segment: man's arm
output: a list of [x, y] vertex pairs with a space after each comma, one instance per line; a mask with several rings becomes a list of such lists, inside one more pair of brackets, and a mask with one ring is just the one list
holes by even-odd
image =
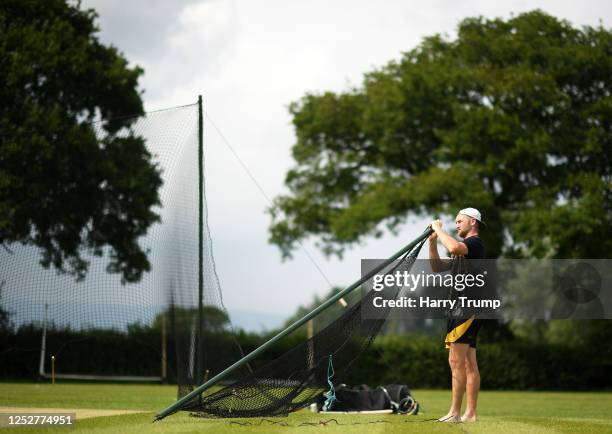
[[440, 259], [439, 254], [437, 248], [437, 235], [434, 231], [428, 239], [429, 241], [429, 261], [433, 272], [441, 272], [449, 270], [451, 267], [451, 262], [447, 260]]
[[468, 254], [467, 246], [463, 243], [456, 240], [442, 229], [442, 224], [441, 220], [436, 220], [431, 223], [431, 226], [435, 233], [437, 235], [441, 242], [451, 255], [456, 256], [464, 256]]

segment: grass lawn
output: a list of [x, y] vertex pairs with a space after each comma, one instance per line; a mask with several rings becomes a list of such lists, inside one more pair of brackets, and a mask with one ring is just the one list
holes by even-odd
[[205, 419], [195, 418], [180, 412], [152, 425], [154, 414], [176, 400], [176, 386], [147, 385], [62, 384], [0, 383], [0, 407], [139, 410], [144, 413], [89, 418], [78, 420], [74, 428], [14, 428], [9, 431], [35, 432], [132, 433], [144, 432], [163, 433], [257, 433], [320, 432], [346, 434], [402, 433], [411, 432], [436, 433], [482, 433], [573, 432], [612, 433], [612, 392], [583, 393], [567, 392], [501, 392], [485, 391], [481, 393], [479, 407], [479, 421], [475, 424], [444, 424], [425, 420], [444, 415], [449, 406], [449, 391], [416, 390], [413, 395], [422, 404], [422, 412], [417, 416], [381, 415], [369, 416], [340, 415], [324, 425], [317, 422], [330, 420], [328, 415], [315, 414], [306, 410], [295, 413], [286, 418], [262, 419]]

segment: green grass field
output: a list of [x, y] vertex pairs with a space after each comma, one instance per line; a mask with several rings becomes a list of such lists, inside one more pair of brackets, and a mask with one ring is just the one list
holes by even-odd
[[330, 416], [301, 411], [286, 418], [262, 419], [199, 419], [180, 412], [152, 425], [154, 414], [175, 401], [176, 386], [148, 385], [61, 384], [0, 383], [0, 407], [88, 409], [139, 410], [144, 413], [78, 419], [74, 428], [61, 427], [51, 428], [13, 428], [6, 431], [46, 432], [121, 433], [151, 432], [156, 433], [255, 433], [320, 432], [346, 434], [404, 433], [408, 432], [447, 433], [482, 433], [573, 432], [612, 433], [612, 393], [606, 392], [597, 393], [507, 392], [482, 391], [479, 405], [480, 419], [476, 424], [445, 424], [428, 421], [445, 413], [449, 403], [449, 391], [415, 390], [414, 395], [422, 406], [422, 413], [417, 416], [384, 415], [368, 416], [341, 415], [324, 425], [317, 422], [330, 420]]

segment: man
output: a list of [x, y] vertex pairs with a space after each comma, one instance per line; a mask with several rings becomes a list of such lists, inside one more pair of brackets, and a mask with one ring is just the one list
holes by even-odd
[[[452, 376], [452, 400], [450, 409], [447, 415], [437, 420], [444, 422], [476, 422], [477, 410], [476, 412], [478, 394], [480, 386], [480, 376], [477, 363], [476, 350], [476, 339], [482, 320], [476, 319], [474, 315], [467, 318], [449, 318], [445, 343], [449, 351], [449, 360]], [[479, 236], [479, 229], [482, 222], [481, 212], [473, 208], [465, 208], [460, 211], [456, 217], [455, 222], [458, 235], [462, 238], [462, 242], [456, 240], [442, 229], [442, 223], [439, 219], [432, 222], [431, 227], [434, 232], [429, 238], [429, 250], [431, 267], [434, 272], [440, 272], [449, 270], [457, 265], [464, 258], [470, 260], [483, 259], [485, 255], [484, 245]], [[437, 248], [438, 238], [454, 259], [441, 261]], [[467, 396], [467, 404], [464, 414], [459, 418], [464, 392]]]

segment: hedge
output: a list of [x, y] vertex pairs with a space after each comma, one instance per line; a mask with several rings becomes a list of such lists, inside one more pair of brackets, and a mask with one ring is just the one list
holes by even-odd
[[[612, 388], [612, 349], [605, 342], [600, 346], [570, 346], [532, 343], [519, 340], [480, 343], [477, 350], [483, 389], [591, 390]], [[130, 375], [160, 375], [160, 333], [150, 328], [131, 327], [129, 333], [110, 330], [79, 332], [67, 330], [53, 330], [48, 333], [47, 355], [56, 354], [58, 372], [66, 373]], [[386, 336], [377, 338], [361, 357], [343, 377], [335, 380], [351, 384], [366, 384], [404, 383], [413, 388], [448, 388], [451, 383], [446, 351], [440, 338], [416, 336]], [[40, 350], [41, 330], [33, 327], [23, 327], [17, 331], [0, 333], [0, 379], [37, 378]], [[228, 332], [205, 335], [207, 364], [213, 375], [239, 358], [236, 341], [247, 354], [270, 337], [241, 332], [233, 336]], [[250, 365], [254, 368], [263, 365], [304, 340], [304, 333], [297, 333], [274, 347]], [[176, 355], [172, 350], [174, 341], [168, 340], [168, 365], [173, 366]], [[170, 370], [168, 381], [174, 381], [174, 373]], [[51, 369], [47, 361], [47, 372]]]
[[[477, 350], [478, 363], [481, 376], [481, 385], [482, 389], [559, 390], [588, 390], [612, 388], [612, 351], [609, 345], [572, 347], [560, 345], [531, 343], [518, 340], [506, 342], [479, 344]], [[450, 370], [448, 364], [448, 352], [444, 348], [442, 340], [415, 336], [378, 337], [346, 379], [351, 384], [365, 383], [369, 384], [404, 383], [414, 388], [450, 388]]]

